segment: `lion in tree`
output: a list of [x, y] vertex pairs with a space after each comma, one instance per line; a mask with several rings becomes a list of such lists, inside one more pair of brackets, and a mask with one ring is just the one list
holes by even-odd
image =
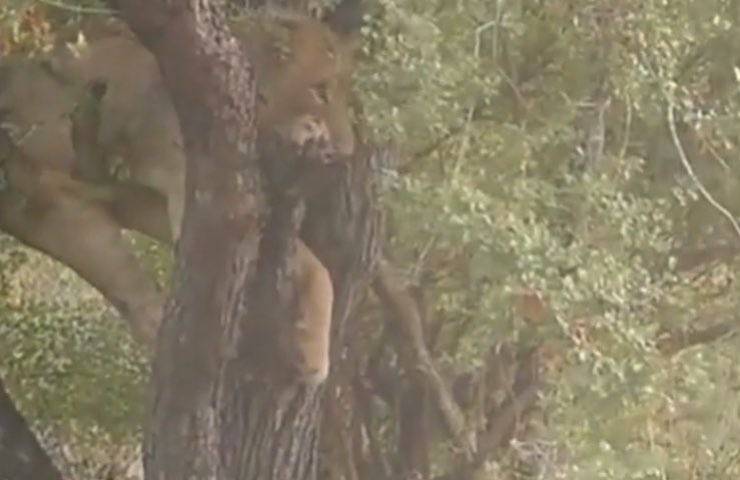
[[[183, 215], [185, 162], [179, 122], [153, 57], [124, 25], [113, 19], [95, 19], [81, 26], [85, 41], [66, 43], [35, 59], [6, 57], [0, 61], [0, 121], [13, 139], [19, 153], [0, 165], [8, 180], [8, 187], [0, 191], [0, 229], [69, 266], [103, 294], [128, 322], [136, 339], [150, 345], [155, 340], [165, 298], [134, 257], [121, 235], [121, 228], [137, 230], [162, 241], [173, 242], [178, 238]], [[322, 21], [305, 16], [283, 12], [263, 12], [232, 21], [232, 30], [242, 44], [257, 73], [257, 126], [259, 139], [279, 136], [311, 159], [323, 162], [353, 153], [355, 141], [348, 108], [353, 52], [357, 44], [354, 32], [332, 26], [331, 15]], [[294, 279], [298, 298], [298, 318], [291, 323], [292, 352], [289, 361], [301, 381], [317, 385], [327, 377], [329, 365], [329, 334], [334, 293], [329, 273], [312, 251], [298, 239]], [[91, 85], [97, 85], [95, 139], [74, 134], [73, 112], [89, 97]]]

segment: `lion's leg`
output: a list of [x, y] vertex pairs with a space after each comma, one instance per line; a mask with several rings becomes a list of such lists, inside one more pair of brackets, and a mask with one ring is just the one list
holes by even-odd
[[[129, 144], [126, 159], [130, 169], [130, 177], [132, 182], [149, 188], [165, 199], [164, 206], [168, 220], [171, 241], [176, 241], [180, 235], [181, 225], [184, 215], [185, 189], [185, 158], [184, 153], [179, 145], [179, 138], [171, 134], [178, 128], [175, 124], [169, 129], [165, 129], [161, 126], [152, 125], [153, 119], [145, 124], [152, 127], [149, 131], [138, 131], [133, 141]], [[166, 126], [168, 118], [160, 118]]]
[[167, 199], [151, 188], [134, 184], [113, 184], [108, 186], [108, 197], [105, 202], [106, 208], [116, 222], [126, 229], [140, 232], [164, 243], [168, 244], [172, 242], [171, 224], [169, 220]]
[[45, 253], [68, 266], [103, 294], [120, 312], [129, 323], [135, 338], [151, 346], [156, 337], [162, 314], [163, 297], [152, 278], [141, 268], [122, 237], [120, 229], [99, 204], [86, 200], [84, 195], [76, 196], [67, 191], [56, 190], [45, 185], [37, 185], [36, 189], [28, 196], [10, 191], [0, 192], [0, 228], [26, 244]]
[[[182, 220], [184, 216], [185, 187], [184, 182], [184, 166], [169, 168], [158, 168], [157, 161], [163, 157], [149, 156], [141, 156], [150, 160], [151, 168], [138, 167], [132, 176], [133, 182], [143, 190], [137, 193], [131, 184], [128, 188], [128, 192], [122, 185], [119, 194], [121, 200], [117, 202], [118, 208], [116, 215], [124, 215], [122, 221], [129, 222], [134, 221], [132, 228], [140, 231], [144, 228], [149, 230], [144, 232], [158, 239], [173, 243], [179, 238]], [[135, 205], [148, 203], [152, 210], [145, 212]], [[167, 225], [160, 224], [159, 220], [164, 213]], [[137, 223], [147, 216], [151, 217], [143, 224]], [[166, 238], [162, 238], [166, 228]], [[144, 164], [138, 157], [137, 162]], [[160, 196], [159, 201], [154, 196]]]
[[330, 337], [333, 297], [333, 287], [329, 273], [320, 261], [302, 241], [298, 239], [296, 257], [297, 261], [296, 284], [299, 306], [299, 317], [295, 323], [292, 338], [294, 342], [293, 346], [298, 358], [296, 367], [304, 383], [318, 385], [326, 379], [329, 369], [329, 355]]

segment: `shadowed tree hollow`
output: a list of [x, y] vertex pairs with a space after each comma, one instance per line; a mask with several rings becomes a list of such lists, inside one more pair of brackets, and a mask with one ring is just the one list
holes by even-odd
[[383, 154], [360, 150], [350, 164], [320, 168], [329, 180], [312, 196], [287, 194], [296, 176], [278, 174], [297, 159], [277, 140], [268, 150], [257, 149], [254, 117], [255, 81], [250, 62], [226, 26], [223, 2], [203, 0], [120, 0], [112, 3], [146, 47], [154, 53], [180, 119], [187, 154], [186, 211], [177, 250], [178, 259], [172, 294], [160, 332], [154, 368], [154, 404], [145, 445], [146, 478], [167, 479], [316, 479], [321, 388], [302, 386], [281, 373], [279, 360], [274, 353], [277, 325], [292, 314], [296, 296], [291, 281], [298, 230], [331, 273], [335, 294], [332, 336], [337, 344], [355, 295], [367, 281], [376, 256], [379, 222], [370, 177]]

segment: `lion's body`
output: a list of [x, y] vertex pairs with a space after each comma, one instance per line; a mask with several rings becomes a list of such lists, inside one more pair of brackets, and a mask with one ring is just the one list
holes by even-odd
[[[71, 266], [117, 306], [142, 341], [152, 342], [163, 300], [151, 281], [146, 281], [120, 237], [120, 227], [137, 229], [162, 240], [178, 236], [183, 213], [185, 160], [178, 120], [153, 56], [119, 22], [91, 23], [85, 27], [86, 44], [62, 45], [39, 60], [5, 59], [0, 62], [0, 120], [12, 128], [24, 165], [10, 167], [10, 186], [26, 197], [21, 203], [16, 196], [0, 195], [0, 228]], [[301, 17], [274, 18], [255, 23], [254, 18], [234, 23], [234, 27], [257, 71], [259, 96], [257, 118], [259, 135], [276, 133], [299, 147], [315, 140], [328, 141], [336, 153], [350, 154], [355, 146], [347, 106], [350, 75], [350, 54], [332, 31], [318, 21]], [[322, 381], [328, 367], [328, 332], [333, 294], [327, 270], [302, 242], [297, 250], [296, 281], [302, 318], [299, 322], [304, 353], [299, 369], [308, 377]], [[73, 141], [71, 116], [92, 82], [101, 82], [107, 87], [100, 101], [95, 143], [106, 178], [92, 178]], [[59, 178], [66, 188], [42, 185], [36, 178]], [[92, 194], [104, 184], [111, 186], [107, 192]], [[76, 228], [75, 234], [61, 232], [65, 228]], [[23, 179], [31, 178], [32, 189]], [[79, 235], [89, 236], [82, 243]]]

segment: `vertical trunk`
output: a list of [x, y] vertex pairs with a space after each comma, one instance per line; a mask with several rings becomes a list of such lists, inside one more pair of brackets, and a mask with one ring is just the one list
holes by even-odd
[[40, 445], [23, 417], [19, 413], [5, 389], [2, 380], [0, 380], [0, 479], [25, 480], [61, 480], [61, 475]]
[[[132, 29], [156, 57], [181, 121], [187, 158], [186, 212], [179, 244], [175, 285], [159, 336], [153, 376], [154, 406], [145, 447], [145, 477], [160, 480], [216, 479], [283, 480], [311, 480], [316, 479], [321, 390], [297, 385], [276, 375], [274, 322], [289, 314], [294, 303], [289, 259], [294, 248], [301, 202], [276, 202], [272, 196], [269, 216], [261, 171], [255, 154], [254, 109], [254, 78], [246, 57], [225, 26], [222, 0], [109, 0], [119, 8]], [[336, 286], [333, 339], [338, 340], [351, 305], [376, 255], [379, 217], [371, 205], [375, 190], [367, 188], [374, 169], [368, 167], [382, 157], [368, 152], [355, 168], [344, 168], [333, 187], [321, 194], [332, 206], [319, 215], [328, 225], [317, 229], [339, 233], [307, 241], [330, 271]], [[306, 223], [318, 224], [310, 212], [317, 209], [309, 205]]]

